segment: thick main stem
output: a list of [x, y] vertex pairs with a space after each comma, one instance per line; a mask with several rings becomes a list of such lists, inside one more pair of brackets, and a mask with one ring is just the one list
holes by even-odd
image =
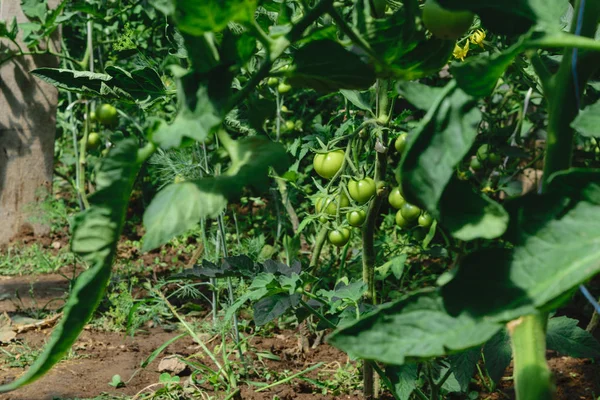
[[[385, 148], [382, 152], [377, 151], [374, 180], [378, 189], [375, 198], [371, 201], [363, 227], [362, 234], [362, 247], [363, 281], [367, 286], [367, 291], [364, 296], [373, 304], [376, 304], [375, 280], [374, 276], [376, 260], [376, 254], [374, 245], [374, 241], [377, 219], [380, 208], [386, 196], [386, 191], [380, 188], [385, 178], [387, 163], [387, 152]], [[390, 111], [390, 104], [387, 94], [390, 82], [382, 80], [378, 80], [377, 85], [377, 118], [380, 123], [386, 124], [389, 119]], [[365, 399], [372, 399], [375, 395], [375, 384], [373, 367], [371, 363], [365, 362], [363, 368], [363, 392]], [[383, 141], [384, 145], [387, 144], [387, 135], [384, 133]]]
[[514, 378], [517, 398], [521, 400], [549, 400], [553, 399], [554, 388], [551, 382], [551, 374], [546, 361], [546, 331], [547, 315], [542, 313], [522, 317], [511, 322], [507, 325], [511, 340], [514, 358]]

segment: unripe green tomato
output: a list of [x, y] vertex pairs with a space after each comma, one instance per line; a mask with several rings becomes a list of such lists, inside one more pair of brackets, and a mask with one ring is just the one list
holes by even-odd
[[402, 133], [401, 135], [397, 137], [394, 144], [395, 148], [398, 153], [403, 154], [404, 151], [406, 147], [408, 137], [407, 133]]
[[101, 155], [104, 157], [108, 156], [109, 152], [109, 150], [110, 149], [106, 148], [101, 151]]
[[86, 147], [88, 150], [92, 150], [98, 148], [101, 142], [101, 138], [99, 134], [95, 132], [91, 132], [88, 136]]
[[475, 157], [471, 159], [470, 164], [470, 168], [474, 170], [472, 171], [480, 171], [482, 168], [481, 161], [476, 157]]
[[443, 8], [436, 0], [426, 0], [425, 4], [422, 11], [422, 19], [425, 26], [434, 36], [442, 39], [455, 40], [461, 37], [468, 31], [472, 24], [474, 19], [474, 14], [469, 11], [454, 11]]
[[478, 149], [476, 153], [476, 156], [478, 160], [482, 162], [486, 162], [488, 159], [490, 151], [489, 146], [488, 144], [482, 144]]
[[89, 115], [90, 121], [90, 122], [94, 122], [98, 119], [97, 118], [95, 111], [91, 111]]
[[328, 220], [327, 216], [326, 216], [322, 214], [323, 215], [319, 216], [318, 220], [323, 224], [327, 223], [328, 221]]
[[401, 211], [403, 218], [407, 220], [408, 221], [415, 221], [419, 216], [421, 212], [421, 210], [416, 206], [409, 203], [404, 203], [402, 206]]
[[268, 86], [269, 86], [273, 87], [278, 85], [279, 84], [279, 80], [275, 77], [269, 77], [267, 81]]
[[400, 227], [401, 228], [409, 228], [412, 224], [411, 222], [406, 220], [402, 215], [401, 210], [397, 211], [395, 218], [396, 225]]
[[117, 124], [118, 120], [118, 113], [117, 109], [113, 106], [109, 104], [102, 104], [96, 111], [96, 117], [98, 121], [102, 124], [106, 126], [113, 126]]
[[366, 218], [366, 214], [364, 210], [353, 210], [347, 214], [347, 220], [350, 225], [354, 227], [358, 227], [362, 226]]
[[340, 169], [343, 164], [344, 159], [345, 155], [344, 151], [340, 149], [340, 150], [331, 151], [326, 153], [317, 153], [314, 158], [313, 163], [314, 168], [318, 175], [322, 177], [327, 179], [331, 179]]
[[488, 156], [488, 160], [489, 165], [495, 167], [501, 164], [502, 160], [502, 156], [498, 153], [494, 152], [490, 152]]
[[401, 209], [406, 202], [406, 201], [402, 195], [399, 187], [395, 187], [397, 188], [392, 189], [388, 197], [389, 202], [392, 207], [397, 209]]
[[[337, 214], [337, 202], [329, 198], [325, 197], [322, 197], [316, 200], [315, 208], [317, 213], [321, 213], [322, 212], [334, 216]], [[340, 208], [342, 209], [347, 207], [350, 205], [349, 200], [343, 192], [338, 198], [340, 202]]]
[[428, 228], [432, 225], [433, 221], [433, 217], [428, 213], [424, 212], [419, 216], [418, 221], [418, 225], [424, 228]]
[[284, 105], [282, 105], [280, 110], [282, 111], [280, 112], [287, 113], [289, 112], [288, 108]]
[[284, 94], [289, 92], [292, 88], [291, 86], [283, 82], [281, 84], [280, 82], [277, 88], [277, 89], [280, 94]]
[[288, 121], [290, 120], [286, 121], [285, 126], [288, 131], [291, 131], [295, 129], [295, 123], [292, 121]]
[[342, 228], [333, 230], [328, 233], [328, 239], [330, 243], [338, 247], [341, 247], [347, 244], [350, 238], [350, 229], [346, 228]]
[[376, 185], [374, 180], [369, 177], [359, 180], [350, 180], [348, 184], [348, 190], [351, 198], [355, 200], [358, 204], [364, 204], [374, 196], [376, 192]]

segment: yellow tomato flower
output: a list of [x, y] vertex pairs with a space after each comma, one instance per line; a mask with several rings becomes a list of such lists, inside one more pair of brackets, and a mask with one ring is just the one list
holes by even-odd
[[453, 52], [453, 56], [457, 59], [459, 59], [464, 62], [464, 58], [467, 56], [469, 49], [469, 44], [468, 40], [463, 48], [461, 48], [457, 43]]
[[470, 42], [483, 48], [483, 42], [486, 37], [486, 33], [483, 30], [479, 29], [473, 33], [470, 37]]

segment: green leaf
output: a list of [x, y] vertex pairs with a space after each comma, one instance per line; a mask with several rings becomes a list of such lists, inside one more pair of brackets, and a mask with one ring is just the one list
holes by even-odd
[[[200, 36], [207, 32], [219, 32], [226, 28], [229, 22], [251, 22], [257, 5], [257, 0], [230, 0], [226, 1], [218, 0], [205, 0], [201, 1], [193, 0], [177, 0], [176, 4], [174, 16], [178, 27], [181, 31], [194, 36]], [[160, 9], [167, 12], [173, 11], [173, 7], [161, 7]]]
[[502, 329], [489, 340], [485, 345], [483, 351], [485, 362], [485, 366], [489, 375], [493, 382], [498, 383], [504, 374], [505, 370], [510, 364], [512, 357], [512, 352], [510, 340], [510, 337], [506, 329]]
[[254, 321], [257, 326], [262, 326], [283, 315], [289, 309], [298, 305], [300, 300], [300, 295], [296, 294], [290, 295], [286, 293], [279, 293], [261, 299], [255, 303], [253, 308], [254, 312]]
[[396, 400], [409, 400], [412, 393], [417, 388], [418, 370], [418, 365], [411, 363], [398, 366], [389, 366], [385, 368], [385, 373], [392, 385], [392, 392]]
[[454, 174], [454, 168], [460, 162], [470, 149], [477, 134], [477, 129], [481, 119], [481, 113], [477, 107], [475, 99], [467, 95], [461, 89], [455, 89], [454, 84], [449, 84], [436, 100], [434, 105], [425, 116], [416, 132], [411, 138], [401, 164], [401, 174], [404, 191], [409, 200], [415, 201], [431, 212], [436, 212], [439, 203], [446, 186]]
[[451, 72], [456, 80], [460, 88], [468, 94], [475, 97], [483, 97], [491, 95], [496, 85], [498, 80], [512, 63], [515, 57], [523, 51], [524, 47], [523, 45], [524, 41], [520, 40], [519, 42], [504, 51], [490, 55], [486, 53], [474, 57], [470, 57], [464, 62], [460, 63], [454, 62], [451, 67]]
[[180, 101], [180, 109], [173, 123], [169, 125], [165, 123], [154, 133], [152, 140], [165, 149], [178, 148], [187, 140], [191, 139], [203, 142], [209, 134], [214, 132], [224, 119], [221, 110], [222, 103], [230, 96], [232, 78], [231, 73], [224, 68], [219, 67], [207, 73], [190, 72], [183, 75], [178, 82], [178, 97]]
[[496, 0], [437, 0], [442, 6], [449, 9], [470, 10], [478, 14], [482, 21], [483, 26], [498, 34], [512, 35], [524, 33], [534, 26], [547, 31], [558, 31], [562, 29], [561, 18], [568, 10], [568, 0], [507, 0], [500, 2]]
[[463, 260], [454, 278], [441, 289], [450, 313], [458, 315], [466, 311], [475, 316], [485, 316], [486, 320], [508, 321], [540, 309], [544, 310], [555, 308], [580, 284], [600, 272], [600, 184], [600, 171], [570, 171], [556, 175], [551, 181], [548, 193], [543, 195], [530, 195], [508, 203], [507, 208], [512, 216], [506, 238], [515, 245], [510, 249], [493, 249], [478, 251], [471, 254]]
[[424, 360], [468, 349], [482, 344], [490, 338], [500, 329], [501, 325], [490, 321], [476, 320], [466, 312], [453, 317], [446, 311], [441, 297], [435, 291], [414, 294], [406, 298], [381, 307], [375, 312], [370, 314], [351, 325], [336, 331], [328, 339], [329, 343], [357, 357], [397, 365], [401, 365], [408, 361]]
[[416, 82], [405, 81], [397, 83], [396, 87], [397, 93], [418, 109], [426, 111], [433, 107], [437, 99], [441, 96], [445, 89], [445, 88], [434, 87]]
[[317, 40], [309, 43], [298, 50], [294, 56], [294, 68], [287, 74], [287, 79], [290, 84], [297, 87], [307, 87], [320, 91], [329, 92], [341, 89], [360, 90], [369, 88], [375, 81], [375, 76], [372, 68], [363, 62], [359, 56], [346, 50], [339, 43], [329, 40]]
[[451, 356], [450, 355], [449, 360], [453, 374], [460, 387], [460, 392], [467, 392], [468, 389], [475, 371], [476, 366], [481, 357], [481, 347], [477, 347]]
[[600, 356], [600, 344], [592, 334], [583, 329], [578, 326], [578, 321], [564, 316], [555, 318], [551, 318], [548, 323], [547, 330], [547, 348], [572, 357], [583, 358], [596, 358]]
[[137, 102], [141, 107], [146, 107], [166, 94], [160, 75], [154, 69], [147, 67], [140, 68], [130, 72], [118, 67], [110, 66], [106, 68], [107, 74], [54, 68], [39, 68], [32, 71], [35, 76], [61, 89], [90, 96], [112, 99], [118, 99], [131, 102]]
[[341, 88], [340, 92], [348, 101], [358, 108], [365, 111], [372, 111], [370, 104], [365, 100], [359, 91], [342, 89]]
[[92, 96], [99, 96], [103, 84], [113, 79], [110, 75], [101, 73], [95, 73], [87, 71], [79, 71], [54, 68], [38, 68], [31, 71], [31, 73], [44, 81], [53, 85], [60, 89], [84, 94]]
[[282, 145], [260, 137], [251, 137], [229, 144], [230, 155], [232, 159], [231, 167], [222, 175], [193, 182], [184, 182], [169, 185], [156, 195], [144, 213], [144, 225], [146, 229], [146, 234], [143, 239], [143, 250], [148, 251], [165, 243], [177, 236], [196, 226], [202, 218], [216, 217], [227, 205], [227, 200], [238, 196], [244, 187], [250, 186], [260, 189], [267, 187], [269, 166], [280, 172], [285, 170], [289, 164], [289, 160]]
[[46, 15], [48, 11], [47, 5], [45, 0], [21, 0], [21, 6], [23, 13], [30, 19], [38, 20], [45, 24]]
[[14, 16], [10, 26], [10, 28], [7, 24], [5, 20], [0, 20], [0, 37], [6, 37], [12, 40], [15, 40], [17, 36], [18, 32], [18, 25], [15, 17]]
[[137, 140], [126, 140], [116, 144], [115, 148], [110, 151], [107, 160], [101, 163], [98, 173], [99, 181], [98, 189], [90, 198], [91, 207], [75, 216], [72, 235], [71, 249], [89, 265], [89, 269], [79, 275], [75, 282], [63, 311], [63, 317], [53, 331], [49, 341], [44, 350], [27, 372], [15, 381], [0, 387], [0, 392], [7, 392], [34, 381], [44, 375], [68, 352], [91, 317], [102, 299], [111, 274], [111, 268], [119, 237], [121, 233], [133, 184], [140, 167], [137, 161]]
[[575, 129], [580, 134], [585, 137], [593, 137], [600, 138], [600, 101], [585, 107], [584, 109], [580, 111], [576, 118], [572, 121], [571, 127]]
[[455, 178], [455, 168], [469, 151], [476, 138], [481, 117], [476, 100], [459, 89], [452, 82], [442, 89], [438, 89], [433, 93], [437, 94], [435, 101], [419, 99], [416, 102], [431, 102], [431, 107], [414, 134], [411, 138], [400, 166], [401, 176], [405, 197], [412, 203], [416, 203], [428, 211], [445, 226], [449, 228], [454, 236], [462, 240], [472, 240], [478, 238], [494, 238], [503, 234], [507, 226], [508, 216], [501, 206], [490, 199], [478, 193], [474, 193], [469, 185]]
[[156, 195], [144, 213], [143, 221], [146, 231], [143, 240], [143, 251], [148, 251], [157, 247], [196, 226], [202, 218], [216, 217], [227, 206], [227, 197], [221, 181], [217, 179], [205, 179], [198, 182], [186, 182], [170, 184]]
[[455, 238], [466, 241], [474, 240], [478, 238], [491, 239], [499, 237], [506, 231], [509, 221], [509, 215], [501, 205], [479, 192], [475, 192], [469, 183], [453, 178], [447, 186], [440, 201], [438, 218], [441, 224], [447, 228]]

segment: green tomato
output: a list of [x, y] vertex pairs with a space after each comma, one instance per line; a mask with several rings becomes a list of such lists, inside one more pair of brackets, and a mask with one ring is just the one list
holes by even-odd
[[401, 211], [400, 210], [396, 212], [395, 220], [396, 224], [401, 228], [407, 228], [411, 226], [412, 225], [411, 222], [406, 220], [402, 215]]
[[398, 153], [403, 154], [404, 151], [406, 147], [408, 137], [407, 133], [402, 133], [401, 135], [397, 137], [394, 144], [395, 148]]
[[286, 121], [285, 126], [286, 130], [291, 131], [293, 131], [295, 127], [295, 123], [292, 121], [288, 121], [290, 120]]
[[97, 119], [96, 113], [95, 111], [91, 111], [89, 115], [90, 121], [91, 122], [95, 122]]
[[494, 167], [499, 166], [502, 162], [502, 156], [498, 153], [494, 152], [490, 152], [488, 157], [488, 161], [489, 165]]
[[344, 161], [345, 154], [343, 150], [337, 150], [324, 153], [320, 153], [316, 154], [314, 158], [313, 163], [314, 168], [318, 175], [322, 177], [327, 179], [331, 179], [340, 169]]
[[280, 110], [282, 111], [280, 112], [287, 113], [289, 112], [288, 108], [284, 105], [282, 105]]
[[328, 239], [330, 243], [338, 247], [341, 247], [347, 244], [350, 238], [350, 229], [346, 228], [342, 228], [333, 230], [328, 233]]
[[[337, 202], [329, 198], [325, 197], [322, 197], [316, 200], [315, 208], [317, 213], [321, 213], [322, 212], [334, 216], [337, 214]], [[349, 200], [343, 192], [339, 197], [340, 207], [342, 209], [347, 207], [350, 205]]]
[[416, 220], [419, 216], [421, 212], [421, 210], [416, 206], [409, 203], [404, 203], [401, 209], [401, 213], [404, 219], [411, 222]]
[[397, 188], [392, 189], [388, 197], [388, 200], [391, 206], [397, 209], [401, 209], [406, 202], [406, 201], [402, 195], [399, 187], [395, 187]]
[[347, 220], [350, 225], [354, 227], [358, 227], [362, 226], [366, 218], [366, 214], [364, 210], [353, 210], [347, 214]]
[[113, 106], [109, 104], [102, 104], [96, 111], [96, 117], [100, 123], [106, 126], [113, 126], [117, 124], [118, 120], [118, 114], [117, 109]]
[[428, 213], [427, 212], [423, 212], [418, 218], [418, 225], [424, 228], [428, 228], [432, 225], [433, 221], [433, 217]]
[[467, 32], [473, 23], [474, 15], [471, 11], [454, 11], [443, 8], [436, 0], [426, 0], [425, 4], [422, 11], [422, 19], [425, 26], [433, 35], [442, 39], [449, 39], [454, 40], [459, 38]]
[[98, 148], [101, 143], [101, 138], [99, 134], [95, 132], [91, 132], [88, 136], [86, 147], [89, 151], [90, 150]]
[[283, 82], [281, 84], [280, 82], [277, 88], [277, 89], [280, 94], [284, 94], [289, 92], [292, 88], [290, 85]]
[[376, 192], [376, 186], [375, 181], [371, 178], [367, 177], [361, 180], [356, 180], [352, 179], [348, 184], [348, 190], [351, 198], [355, 200], [358, 204], [363, 204], [370, 200], [374, 196]]
[[278, 78], [274, 77], [269, 77], [267, 81], [268, 86], [269, 86], [273, 87], [278, 85], [279, 83], [279, 82]]
[[489, 145], [487, 144], [482, 144], [478, 149], [476, 153], [476, 156], [478, 160], [482, 162], [486, 162], [488, 158], [490, 152]]
[[473, 169], [473, 171], [480, 171], [482, 168], [481, 161], [476, 157], [475, 157], [471, 159], [470, 164], [471, 169]]

